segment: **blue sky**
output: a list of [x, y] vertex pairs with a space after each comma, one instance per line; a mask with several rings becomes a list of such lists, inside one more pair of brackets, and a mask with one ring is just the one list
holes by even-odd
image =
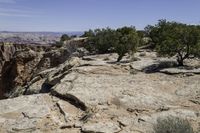
[[190, 24], [200, 24], [200, 0], [0, 0], [0, 30], [13, 31], [82, 31], [90, 29], [106, 27], [116, 28], [117, 27], [134, 25], [138, 29], [142, 29], [148, 24], [154, 24], [160, 19], [174, 20], [175, 21], [182, 22]]

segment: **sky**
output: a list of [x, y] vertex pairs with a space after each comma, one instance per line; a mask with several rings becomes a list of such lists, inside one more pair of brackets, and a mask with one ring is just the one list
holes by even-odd
[[102, 28], [107, 27], [116, 28], [124, 26], [134, 26], [140, 30], [149, 24], [153, 25], [153, 24], [157, 23], [159, 19], [166, 19], [170, 21], [176, 21], [185, 23], [190, 24], [200, 24], [200, 0], [0, 0], [0, 31], [51, 31], [56, 32], [79, 31], [84, 31], [89, 29]]

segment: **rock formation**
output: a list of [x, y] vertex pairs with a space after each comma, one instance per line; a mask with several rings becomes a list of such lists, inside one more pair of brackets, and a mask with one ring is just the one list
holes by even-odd
[[[7, 97], [4, 95], [9, 95], [9, 93], [13, 91], [17, 88], [20, 87], [25, 86], [27, 82], [31, 80], [34, 76], [36, 74], [44, 70], [58, 66], [58, 65], [63, 63], [67, 60], [72, 56], [73, 56], [72, 53], [76, 53], [78, 49], [77, 50], [77, 46], [72, 44], [68, 44], [62, 47], [58, 48], [57, 47], [42, 45], [44, 46], [36, 45], [35, 45], [13, 44], [1, 44], [1, 48], [0, 53], [1, 57], [0, 62], [0, 99]], [[85, 54], [83, 53], [79, 52], [81, 53], [79, 54]], [[75, 55], [78, 56], [80, 55]]]
[[[84, 56], [75, 47], [74, 51], [67, 46], [59, 48], [48, 48], [39, 51], [31, 49], [24, 50], [23, 52], [14, 52], [8, 63], [4, 63], [0, 88], [9, 89], [8, 99], [0, 100], [0, 132], [43, 132], [96, 133], [147, 133], [153, 130], [153, 126], [156, 122], [157, 118], [169, 116], [174, 116], [183, 118], [188, 120], [196, 132], [200, 131], [200, 84], [199, 65], [200, 61], [197, 61], [196, 66], [192, 71], [185, 68], [170, 68], [176, 66], [172, 59], [160, 58], [153, 52], [142, 51], [135, 54], [137, 61], [131, 61], [128, 56], [119, 63], [115, 62], [117, 58], [117, 54], [92, 55]], [[174, 69], [182, 69], [182, 71], [177, 73], [173, 73]], [[10, 76], [6, 80], [6, 75]]]

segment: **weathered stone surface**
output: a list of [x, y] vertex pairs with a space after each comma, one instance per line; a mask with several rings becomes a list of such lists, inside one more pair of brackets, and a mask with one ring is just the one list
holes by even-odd
[[[68, 130], [62, 129], [61, 128], [62, 126], [67, 125], [67, 123], [76, 119], [79, 115], [79, 110], [72, 105], [56, 98], [52, 98], [51, 96], [44, 94], [43, 95], [39, 94], [41, 95], [23, 96], [17, 98], [5, 100], [1, 100], [0, 103], [1, 108], [0, 109], [0, 125], [1, 127], [0, 132], [32, 132], [65, 132]], [[63, 110], [63, 114], [61, 113]]]
[[98, 123], [94, 123], [86, 124], [82, 127], [82, 131], [86, 133], [116, 133], [120, 131], [121, 129], [117, 123], [105, 122], [106, 123], [100, 122]]
[[[191, 76], [171, 75], [157, 71], [171, 66], [174, 62], [171, 64], [169, 59], [162, 58], [154, 59], [154, 53], [145, 52], [142, 56], [138, 53], [138, 61], [131, 62], [129, 57], [125, 57], [120, 63], [116, 63], [117, 54], [111, 54], [87, 56], [80, 58], [72, 58], [57, 66], [37, 73], [30, 81], [25, 88], [17, 90], [22, 90], [23, 94], [47, 93], [49, 94], [43, 94], [27, 96], [21, 96], [17, 98], [0, 101], [0, 126], [3, 127], [0, 131], [5, 132], [10, 131], [17, 132], [97, 132], [110, 133], [115, 132], [126, 133], [139, 133], [152, 131], [152, 127], [156, 122], [157, 118], [162, 117], [173, 116], [188, 119], [195, 131], [199, 131], [198, 127], [200, 122], [199, 90], [200, 82], [200, 75], [196, 74]], [[153, 72], [147, 73], [145, 68], [153, 68], [158, 72]], [[136, 73], [130, 72], [134, 69], [138, 69]], [[162, 65], [163, 60], [169, 63]]]
[[196, 69], [195, 68], [190, 70], [182, 68], [167, 68], [169, 69], [164, 69], [160, 70], [160, 72], [168, 74], [186, 74], [190, 73], [195, 74], [200, 74], [200, 68]]
[[134, 69], [148, 73], [158, 72], [163, 69], [165, 68], [169, 68], [177, 66], [177, 62], [175, 60], [166, 58], [162, 58], [158, 59], [160, 58], [155, 59], [149, 58], [140, 58], [141, 60], [133, 62], [131, 65], [132, 68]]
[[[69, 74], [62, 79], [60, 84], [53, 86], [53, 90], [63, 95], [67, 94], [72, 95], [76, 97], [81, 101], [87, 104], [88, 106], [93, 105], [98, 105], [99, 103], [104, 104], [113, 99], [118, 99], [119, 103], [126, 107], [146, 107], [155, 108], [162, 105], [175, 101], [179, 98], [173, 96], [173, 91], [179, 90], [181, 90], [181, 86], [183, 89], [185, 85], [181, 85], [180, 82], [185, 82], [183, 81], [187, 79], [183, 79], [176, 77], [172, 77], [162, 74], [156, 73], [158, 74], [151, 74], [139, 73], [135, 75], [131, 75], [126, 71], [122, 68], [116, 68], [109, 66], [83, 66], [75, 68], [77, 78], [73, 82], [73, 86], [71, 86], [71, 82], [66, 82], [69, 81], [70, 75], [72, 75], [71, 79], [74, 74]], [[193, 83], [197, 85], [199, 84], [191, 78], [186, 80], [191, 82], [187, 86], [194, 90], [199, 88], [196, 86], [191, 86]], [[195, 77], [198, 78], [198, 76]]]
[[41, 57], [41, 52], [46, 49], [46, 46], [40, 46], [34, 45], [36, 46], [30, 45], [18, 44], [2, 43], [4, 44], [0, 44], [1, 49], [0, 52], [0, 95], [0, 99], [5, 98], [5, 93], [9, 93], [14, 87], [24, 85], [25, 82], [31, 77], [31, 73], [33, 73], [34, 69], [35, 66]]
[[[58, 67], [61, 63], [62, 64], [70, 58], [71, 58], [73, 52], [76, 52], [76, 45], [69, 45], [58, 48], [56, 48], [49, 46], [45, 46], [23, 45], [3, 44], [1, 45], [0, 56], [0, 65], [0, 99], [5, 98], [5, 94], [9, 96], [11, 92], [15, 91], [17, 87], [18, 88], [23, 86], [27, 86], [30, 81], [39, 73], [46, 70], [54, 67]], [[32, 90], [28, 93], [37, 92], [34, 86]]]
[[[180, 115], [170, 110], [176, 108], [184, 112], [183, 106], [187, 106], [190, 113], [191, 106], [194, 110], [193, 114], [189, 119], [195, 119], [199, 121], [198, 117], [194, 115], [200, 113], [195, 109], [199, 108], [198, 106], [189, 101], [191, 97], [196, 95], [196, 90], [199, 90], [200, 78], [197, 74], [191, 77], [179, 77], [171, 76], [160, 73], [155, 73], [147, 74], [140, 72], [136, 74], [132, 75], [128, 73], [129, 69], [128, 70], [129, 63], [121, 65], [109, 64], [107, 59], [105, 62], [102, 54], [99, 58], [97, 56], [87, 57], [87, 61], [90, 57], [90, 60], [86, 62], [82, 62], [82, 64], [78, 67], [73, 68], [77, 75], [77, 79], [73, 80], [73, 85], [67, 81], [69, 77], [65, 76], [61, 82], [53, 87], [53, 92], [60, 94], [67, 97], [72, 96], [79, 102], [84, 104], [87, 108], [96, 107], [101, 108], [101, 106], [109, 106], [108, 108], [118, 107], [122, 109], [118, 113], [113, 109], [108, 109], [108, 111], [103, 111], [104, 115], [107, 114], [104, 119], [112, 116], [116, 118], [121, 115], [126, 118], [130, 116], [124, 112], [128, 108], [132, 110], [132, 113], [136, 115], [136, 117], [131, 119], [136, 119], [136, 121], [131, 123], [125, 123], [126, 128], [129, 128], [126, 130], [132, 132], [136, 131], [147, 131], [151, 129], [151, 126], [149, 126], [147, 121], [137, 116], [141, 115], [147, 116], [153, 113], [156, 117], [154, 118], [150, 116], [151, 123], [155, 123], [156, 119], [160, 116], [160, 112], [166, 112], [166, 116], [171, 115], [179, 116]], [[189, 93], [189, 95], [181, 97], [175, 94], [181, 91]], [[145, 130], [141, 127], [146, 126]], [[188, 118], [186, 114], [182, 115]], [[190, 91], [186, 91], [187, 87]], [[98, 61], [97, 65], [94, 64]], [[131, 129], [132, 126], [135, 129]]]

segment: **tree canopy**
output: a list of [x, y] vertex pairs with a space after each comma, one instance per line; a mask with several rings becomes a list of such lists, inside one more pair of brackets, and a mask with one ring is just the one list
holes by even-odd
[[183, 61], [191, 56], [199, 56], [200, 48], [200, 30], [199, 26], [182, 24], [183, 23], [171, 22], [165, 20], [161, 20], [154, 26], [147, 26], [146, 29], [147, 33], [151, 39], [152, 41], [153, 46], [155, 47], [159, 55], [164, 56], [168, 56], [172, 57], [173, 56], [177, 56], [177, 58], [178, 64], [182, 66], [183, 65]]
[[70, 38], [67, 34], [63, 34], [60, 39], [60, 42], [64, 42], [65, 41], [70, 40]]
[[110, 28], [106, 28], [100, 29], [90, 30], [84, 33], [83, 37], [88, 37], [88, 46], [87, 44], [86, 48], [91, 51], [96, 51], [96, 52], [101, 54], [105, 53], [116, 52], [119, 56], [117, 60], [118, 61], [120, 61], [125, 54], [131, 51], [135, 53], [138, 42], [138, 36], [135, 28], [133, 27], [121, 27], [123, 28], [119, 28], [116, 30]]
[[184, 64], [184, 60], [190, 57], [200, 57], [200, 25], [189, 25], [181, 23], [176, 22], [172, 22], [164, 20], [160, 20], [156, 25], [149, 25], [145, 27], [145, 31], [138, 31], [133, 27], [124, 27], [116, 29], [107, 28], [91, 30], [85, 32], [83, 37], [88, 37], [88, 45], [85, 47], [90, 51], [101, 54], [105, 53], [116, 52], [119, 56], [117, 60], [119, 62], [126, 53], [134, 53], [136, 50], [139, 43], [141, 46], [150, 43], [153, 49], [157, 50], [157, 53], [161, 56], [166, 56], [170, 57], [177, 56], [177, 61], [180, 66]]
[[120, 61], [124, 55], [128, 52], [134, 53], [135, 51], [136, 53], [136, 49], [138, 45], [139, 39], [136, 29], [133, 27], [125, 27], [117, 29], [117, 37], [118, 41], [115, 45], [114, 48], [115, 46], [115, 51], [117, 52], [119, 56], [117, 61]]

